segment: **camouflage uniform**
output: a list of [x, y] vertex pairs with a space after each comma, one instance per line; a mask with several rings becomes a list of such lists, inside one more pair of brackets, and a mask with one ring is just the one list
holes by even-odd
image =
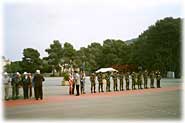
[[113, 89], [114, 87], [114, 91], [118, 91], [117, 86], [117, 73], [115, 71], [112, 76], [114, 84]]
[[105, 77], [106, 81], [106, 91], [109, 92], [110, 92], [110, 73], [108, 73], [110, 72], [106, 73]]
[[101, 92], [103, 92], [103, 86], [102, 77], [102, 73], [100, 73], [96, 76], [98, 77], [99, 87], [99, 91], [100, 93], [100, 89], [101, 87]]
[[157, 88], [162, 88], [160, 87], [160, 83], [161, 77], [160, 72], [157, 72], [156, 75], [157, 84]]
[[144, 75], [143, 73], [144, 81], [144, 88], [147, 88], [148, 74], [148, 73], [145, 69]]
[[141, 70], [138, 74], [137, 79], [138, 89], [142, 89], [141, 84], [142, 86], [142, 75]]
[[12, 79], [12, 99], [18, 99], [19, 97], [19, 88], [21, 84], [21, 76], [19, 74], [15, 74]]
[[126, 84], [126, 90], [129, 90], [129, 72], [127, 72], [125, 76]]
[[94, 73], [92, 73], [90, 77], [91, 85], [91, 93], [93, 93], [93, 89], [95, 94], [97, 92], [95, 91], [96, 89], [95, 77], [96, 77]]
[[121, 72], [118, 77], [119, 77], [120, 83], [120, 91], [121, 91], [125, 90], [123, 88], [123, 79], [124, 77], [122, 72]]
[[155, 75], [153, 71], [150, 73], [150, 82], [151, 80], [150, 87], [153, 88], [154, 88], [154, 81]]
[[133, 71], [131, 75], [132, 77], [132, 90], [133, 90], [137, 89], [135, 88], [136, 80], [136, 73], [134, 72]]

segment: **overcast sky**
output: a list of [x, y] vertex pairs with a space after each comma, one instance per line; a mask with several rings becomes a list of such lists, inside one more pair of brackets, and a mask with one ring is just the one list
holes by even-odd
[[59, 1], [51, 0], [46, 2], [42, 2], [41, 0], [32, 1], [22, 2], [22, 0], [14, 2], [16, 0], [9, 0], [3, 4], [3, 15], [4, 26], [3, 30], [4, 34], [4, 55], [11, 60], [21, 60], [23, 56], [22, 53], [24, 48], [33, 48], [37, 49], [40, 53], [42, 57], [48, 55], [45, 51], [54, 40], [60, 40], [61, 43], [68, 42], [72, 44], [76, 50], [82, 47], [86, 47], [93, 42], [98, 42], [102, 44], [104, 40], [109, 39], [120, 39], [124, 41], [130, 39], [135, 38], [150, 26], [160, 19], [171, 16], [175, 18], [182, 17], [182, 0], [103, 0], [57, 0]]

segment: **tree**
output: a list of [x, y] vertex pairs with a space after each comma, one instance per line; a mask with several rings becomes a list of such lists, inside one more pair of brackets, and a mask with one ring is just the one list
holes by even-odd
[[75, 55], [76, 51], [70, 43], [66, 42], [65, 41], [63, 49], [62, 58], [64, 59], [64, 63], [70, 64], [70, 61], [73, 60]]
[[23, 51], [22, 66], [23, 70], [28, 72], [32, 72], [32, 73], [36, 71], [36, 69], [40, 69], [41, 62], [42, 62], [40, 58], [40, 53], [35, 49], [31, 48], [27, 48], [23, 50]]
[[54, 39], [53, 44], [50, 44], [50, 48], [49, 48], [45, 50], [48, 54], [48, 57], [46, 59], [48, 60], [48, 64], [52, 66], [53, 72], [53, 76], [55, 76], [54, 71], [55, 70], [57, 70], [59, 73], [61, 66], [60, 68], [60, 64], [62, 59], [62, 54], [63, 50], [62, 52], [62, 46], [60, 42], [58, 41], [60, 40], [55, 40]]
[[5, 71], [9, 73], [13, 73], [20, 72], [22, 73], [23, 72], [22, 63], [21, 61], [13, 61], [15, 62], [11, 62], [11, 64], [7, 64], [5, 67]]
[[137, 40], [133, 45], [131, 58], [134, 63], [140, 64], [145, 68], [151, 70], [158, 70], [162, 71], [163, 74], [166, 75], [167, 71], [175, 71], [175, 75], [178, 75], [175, 77], [179, 77], [180, 73], [180, 69], [181, 53], [181, 27], [182, 21], [180, 18], [174, 19], [170, 17], [168, 17], [161, 20], [158, 20], [155, 24], [151, 26], [145, 31], [141, 34]]

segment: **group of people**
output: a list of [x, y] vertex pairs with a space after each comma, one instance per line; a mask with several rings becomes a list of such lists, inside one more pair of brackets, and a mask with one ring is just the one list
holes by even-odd
[[79, 75], [78, 71], [74, 71], [74, 73], [71, 73], [69, 76], [69, 94], [72, 95], [74, 94], [75, 86], [76, 84], [76, 96], [79, 96], [81, 91], [81, 94], [85, 94], [85, 72], [82, 71]]
[[[119, 83], [119, 90], [122, 91], [124, 90], [124, 85], [126, 90], [130, 90], [130, 83], [133, 91], [134, 90], [135, 90], [138, 85], [137, 89], [143, 89], [143, 88], [147, 89], [148, 87], [148, 78], [150, 78], [150, 88], [155, 88], [154, 83], [156, 78], [156, 87], [158, 88], [162, 87], [160, 85], [161, 76], [159, 71], [153, 72], [155, 71], [151, 71], [149, 74], [147, 70], [143, 71], [145, 72], [139, 71], [138, 73], [134, 72], [125, 72], [127, 73], [119, 72], [112, 72], [100, 73], [102, 72], [96, 73], [91, 73], [90, 77], [91, 87], [91, 93], [96, 93], [96, 81], [98, 81], [98, 92], [104, 92], [103, 87], [104, 83], [106, 83], [106, 92], [110, 92], [111, 91], [110, 86], [111, 88], [111, 77], [113, 81], [113, 89], [114, 91], [118, 91], [118, 81]], [[28, 99], [32, 97], [32, 86], [34, 89], [34, 96], [37, 101], [40, 97], [41, 101], [43, 99], [43, 95], [42, 84], [45, 80], [42, 74], [40, 74], [40, 70], [36, 70], [36, 72], [33, 76], [29, 73], [25, 72], [24, 73], [23, 75], [19, 74], [18, 72], [11, 77], [9, 76], [7, 72], [5, 72], [3, 76], [3, 80], [5, 96], [5, 100], [9, 100], [10, 98], [9, 93], [9, 89], [12, 88], [12, 99], [18, 99], [19, 97], [19, 90], [22, 86], [23, 90], [24, 99]], [[75, 93], [75, 86], [76, 88], [76, 96], [78, 96], [81, 94], [85, 94], [85, 72], [81, 72], [75, 71], [69, 75], [69, 94], [72, 95]]]
[[31, 73], [24, 72], [22, 75], [18, 72], [17, 72], [11, 76], [10, 77], [6, 71], [3, 75], [3, 79], [5, 100], [7, 100], [11, 99], [10, 94], [10, 88], [12, 88], [12, 99], [14, 100], [19, 98], [20, 96], [19, 89], [22, 88], [23, 90], [24, 99], [28, 99], [32, 97], [32, 86], [34, 89], [34, 95], [36, 100], [41, 99], [43, 99], [42, 83], [44, 80], [44, 79], [43, 75], [40, 74], [40, 70], [36, 70], [35, 76], [34, 74], [32, 77]]
[[[145, 89], [149, 88], [148, 83], [148, 78], [150, 78], [150, 88], [155, 88], [154, 83], [156, 78], [156, 87], [158, 88], [162, 87], [160, 85], [161, 76], [159, 71], [153, 72], [155, 71], [151, 71], [149, 74], [147, 70], [143, 71], [145, 72], [139, 71], [138, 73], [134, 72], [125, 72], [127, 73], [119, 72], [112, 72], [100, 73], [102, 72], [96, 73], [91, 73], [90, 77], [91, 87], [91, 93], [96, 93], [96, 83], [98, 80], [98, 92], [104, 92], [103, 87], [104, 83], [106, 83], [106, 92], [110, 92], [111, 90], [111, 77], [113, 81], [113, 91], [118, 91], [118, 81], [119, 83], [119, 90], [122, 91], [124, 90], [124, 85], [126, 90], [130, 90], [130, 83], [131, 85], [132, 90], [141, 89]], [[85, 92], [85, 74], [84, 72], [78, 73], [76, 70], [74, 73], [70, 74], [69, 81], [69, 94], [72, 95], [74, 94], [75, 86], [76, 84], [76, 96], [79, 96], [80, 94], [79, 90], [81, 87], [81, 94], [84, 94]]]
[[[151, 71], [149, 74], [147, 70], [143, 71], [145, 72], [139, 71], [138, 73], [134, 72], [126, 72], [125, 74], [122, 72], [116, 72], [116, 71], [112, 73], [110, 72], [102, 73], [100, 72], [96, 74], [94, 73], [92, 73], [90, 77], [91, 85], [91, 93], [96, 93], [96, 77], [97, 75], [98, 85], [99, 83], [98, 90], [100, 92], [104, 92], [103, 89], [103, 84], [105, 80], [106, 82], [106, 91], [108, 92], [112, 91], [110, 89], [110, 79], [112, 76], [113, 82], [113, 89], [114, 91], [118, 91], [118, 79], [120, 84], [119, 89], [121, 91], [125, 90], [124, 89], [124, 77], [125, 79], [125, 84], [126, 82], [125, 88], [126, 90], [130, 90], [129, 85], [132, 84], [132, 90], [136, 90], [136, 84], [138, 87], [138, 89], [143, 89], [143, 88], [147, 89], [148, 87], [148, 78], [150, 78], [150, 88], [156, 88], [154, 87], [154, 83], [155, 77], [157, 81], [156, 83], [156, 87], [158, 88], [162, 87], [160, 85], [161, 76], [159, 71], [153, 72], [155, 71]], [[144, 87], [142, 87], [143, 83], [144, 83]], [[131, 76], [131, 81], [130, 81], [129, 77], [130, 78]], [[143, 81], [144, 79], [144, 82]]]

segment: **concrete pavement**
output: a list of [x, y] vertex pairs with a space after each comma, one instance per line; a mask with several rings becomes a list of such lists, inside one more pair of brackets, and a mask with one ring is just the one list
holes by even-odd
[[19, 99], [21, 100], [13, 100], [5, 102], [4, 110], [4, 114], [5, 120], [16, 120], [14, 119], [23, 120], [39, 120], [37, 119], [46, 120], [51, 119], [66, 120], [74, 120], [101, 119], [106, 120], [110, 119], [115, 120], [180, 120], [182, 114], [181, 107], [182, 109], [181, 99], [182, 85], [181, 80], [177, 80], [175, 79], [171, 80], [165, 79], [162, 80], [162, 88], [147, 89], [139, 90], [134, 90], [114, 92], [108, 92], [92, 94], [88, 92], [90, 92], [89, 84], [87, 82], [86, 89], [87, 93], [80, 96], [68, 95], [68, 87], [64, 86], [60, 86], [55, 83], [52, 83], [46, 79], [46, 82], [44, 86], [44, 94], [45, 92], [44, 100], [37, 101], [33, 99], [27, 100]]

